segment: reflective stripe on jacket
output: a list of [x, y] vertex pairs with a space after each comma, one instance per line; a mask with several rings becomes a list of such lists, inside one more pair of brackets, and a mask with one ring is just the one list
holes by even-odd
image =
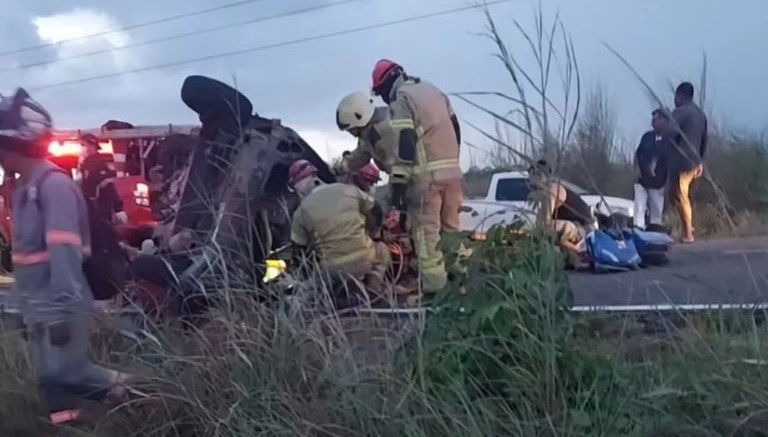
[[293, 215], [291, 238], [295, 244], [311, 248], [317, 251], [323, 266], [329, 269], [343, 268], [343, 266], [361, 261], [370, 261], [375, 259], [375, 250], [373, 242], [366, 232], [366, 217], [374, 205], [374, 198], [351, 184], [333, 183], [319, 186], [303, 199]]
[[12, 216], [13, 226], [13, 253], [15, 284], [25, 318], [33, 322], [51, 322], [68, 314], [89, 307], [92, 296], [83, 272], [83, 260], [90, 252], [90, 238], [86, 203], [78, 187], [67, 175], [60, 171], [51, 163], [43, 162], [24, 179], [14, 190]]
[[392, 181], [410, 182], [447, 180], [462, 177], [459, 161], [459, 146], [451, 118], [454, 114], [449, 99], [434, 85], [419, 79], [407, 79], [400, 78], [393, 86], [391, 102], [389, 106], [392, 130], [395, 138], [400, 138], [400, 132], [407, 129], [414, 129], [418, 137], [416, 156], [412, 164], [398, 158], [392, 170]]

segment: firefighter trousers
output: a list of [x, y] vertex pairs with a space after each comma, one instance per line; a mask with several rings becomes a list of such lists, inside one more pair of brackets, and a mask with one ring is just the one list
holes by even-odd
[[458, 178], [438, 181], [433, 181], [421, 189], [413, 189], [409, 194], [408, 215], [408, 223], [418, 259], [422, 288], [424, 292], [434, 293], [443, 289], [447, 283], [447, 275], [444, 256], [440, 246], [441, 233], [458, 233], [460, 229], [459, 213], [463, 200], [463, 179]]

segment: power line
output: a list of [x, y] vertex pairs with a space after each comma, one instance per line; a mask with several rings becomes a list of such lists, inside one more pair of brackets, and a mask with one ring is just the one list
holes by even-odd
[[305, 43], [312, 41], [324, 39], [381, 28], [448, 15], [460, 12], [506, 3], [513, 0], [496, 0], [485, 2], [481, 4], [462, 7], [385, 22], [307, 37], [235, 51], [226, 52], [195, 58], [118, 72], [94, 76], [67, 81], [32, 87], [29, 90], [42, 90], [110, 78], [179, 66], [199, 62], [229, 57], [243, 54], [256, 52]]
[[26, 47], [5, 52], [0, 52], [0, 57], [46, 48], [53, 47], [74, 42], [121, 32], [182, 19], [205, 14], [257, 2], [265, 0], [242, 0], [236, 2], [209, 8], [161, 18], [149, 21], [137, 23], [118, 28], [108, 30], [69, 39], [60, 41], [55, 43], [47, 43]]
[[343, 0], [328, 4], [323, 4], [264, 17], [254, 18], [230, 24], [217, 26], [209, 28], [177, 34], [167, 36], [151, 40], [143, 41], [122, 46], [99, 50], [70, 56], [47, 61], [43, 61], [12, 67], [0, 68], [0, 73], [50, 65], [71, 60], [111, 53], [117, 51], [160, 43], [197, 35], [209, 33], [241, 26], [283, 18], [342, 5], [362, 0]]

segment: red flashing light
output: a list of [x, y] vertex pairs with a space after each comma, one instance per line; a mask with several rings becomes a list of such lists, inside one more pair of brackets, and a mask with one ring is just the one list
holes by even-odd
[[71, 156], [80, 156], [82, 152], [82, 146], [80, 142], [76, 141], [61, 141], [54, 140], [49, 143], [48, 151], [50, 155], [54, 157]]
[[[66, 140], [62, 141], [54, 140], [49, 143], [48, 151], [50, 155], [54, 157], [75, 156], [81, 156], [83, 152], [83, 146], [78, 140]], [[113, 154], [113, 145], [111, 140], [104, 142], [100, 142], [101, 149], [99, 153], [109, 155]]]

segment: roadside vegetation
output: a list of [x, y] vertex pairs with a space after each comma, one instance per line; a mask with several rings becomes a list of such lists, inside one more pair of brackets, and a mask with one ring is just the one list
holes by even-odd
[[[430, 313], [399, 317], [343, 316], [305, 295], [324, 296], [328, 291], [321, 280], [296, 284], [296, 296], [268, 306], [256, 303], [256, 290], [222, 284], [228, 305], [211, 313], [207, 324], [197, 330], [149, 324], [137, 342], [105, 326], [94, 339], [93, 352], [100, 360], [141, 375], [146, 380], [135, 388], [133, 400], [112, 412], [94, 428], [53, 430], [43, 421], [37, 403], [28, 360], [19, 334], [9, 325], [0, 338], [0, 436], [148, 436], [152, 437], [351, 436], [760, 436], [768, 427], [768, 340], [763, 314], [723, 313], [693, 316], [684, 314], [623, 317], [568, 312], [570, 297], [561, 257], [550, 236], [540, 233], [524, 236], [496, 228], [462, 263], [463, 269]], [[493, 170], [525, 164], [532, 157], [547, 156], [574, 183], [612, 195], [628, 195], [628, 157], [616, 141], [605, 100], [597, 91], [591, 94], [582, 113], [581, 87], [573, 44], [559, 19], [547, 25], [540, 13], [530, 34], [517, 26], [529, 42], [540, 71], [527, 75], [507, 49], [490, 14], [488, 36], [498, 49], [500, 60], [513, 79], [516, 94], [495, 95], [517, 109], [506, 115], [481, 105], [501, 127], [496, 133], [485, 132], [500, 160], [489, 164]], [[752, 215], [757, 223], [768, 208], [766, 141], [757, 137], [731, 135], [720, 129], [711, 148], [709, 171], [730, 202], [726, 206], [700, 182], [697, 201], [717, 214]], [[562, 84], [559, 105], [548, 95], [549, 83]], [[481, 180], [492, 170], [473, 168], [467, 181]], [[523, 142], [515, 145], [506, 128], [522, 133]], [[707, 217], [700, 211], [696, 229], [707, 228]], [[586, 172], [582, 166], [597, 160], [602, 163]], [[483, 94], [479, 92], [458, 96], [469, 101]], [[718, 218], [712, 226], [713, 232], [724, 228]], [[548, 78], [551, 71], [562, 72], [558, 80]]]
[[[118, 436], [443, 436], [618, 436], [760, 436], [768, 421], [768, 378], [766, 328], [749, 315], [725, 314], [698, 317], [647, 315], [642, 319], [576, 315], [567, 312], [569, 297], [560, 255], [546, 236], [514, 236], [498, 229], [466, 262], [466, 273], [438, 304], [435, 314], [402, 318], [341, 317], [333, 312], [304, 311], [289, 305], [267, 308], [254, 304], [251, 290], [230, 290], [232, 306], [214, 313], [205, 328], [186, 332], [166, 327], [150, 327], [140, 344], [105, 331], [94, 340], [94, 353], [102, 359], [142, 375], [148, 380], [135, 388], [134, 401], [114, 411], [94, 429], [60, 431], [60, 435]], [[33, 386], [19, 336], [8, 332], [3, 338], [0, 359], [0, 435], [52, 436], [37, 410]]]

